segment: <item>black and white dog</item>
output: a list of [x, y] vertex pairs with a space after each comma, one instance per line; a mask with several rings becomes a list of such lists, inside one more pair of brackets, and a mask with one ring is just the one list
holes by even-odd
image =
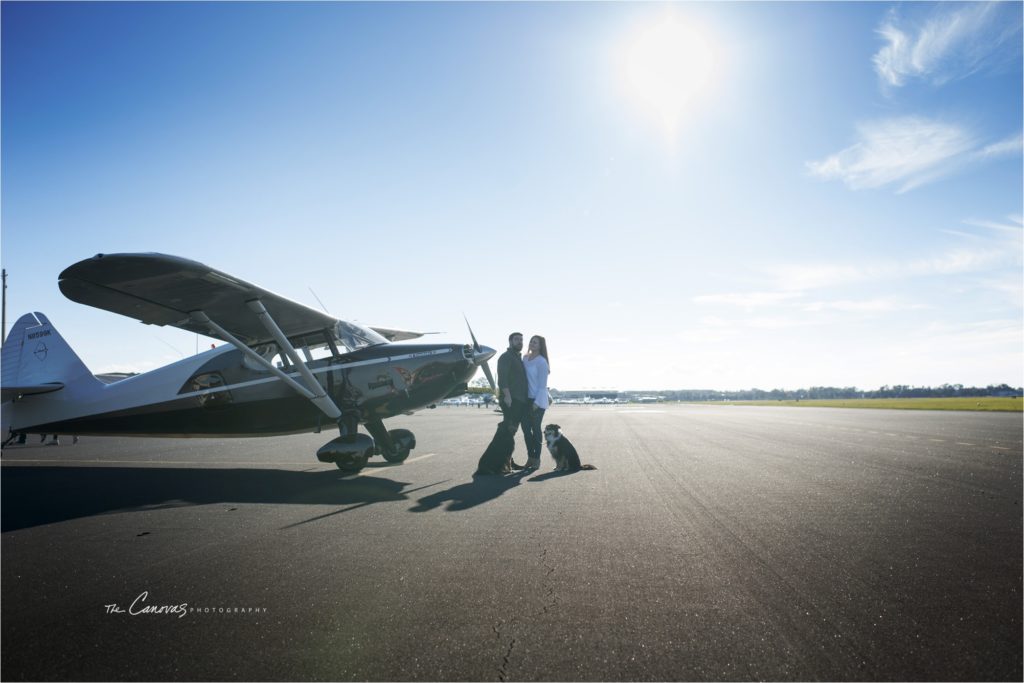
[[573, 472], [581, 470], [596, 470], [595, 465], [581, 464], [578, 453], [573, 445], [561, 431], [561, 427], [556, 424], [547, 424], [544, 429], [544, 436], [548, 450], [556, 462], [556, 470]]

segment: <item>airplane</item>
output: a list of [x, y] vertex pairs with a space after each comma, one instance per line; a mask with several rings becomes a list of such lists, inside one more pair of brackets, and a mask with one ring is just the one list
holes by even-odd
[[42, 313], [28, 313], [17, 320], [2, 348], [2, 401], [10, 401], [10, 433], [195, 437], [210, 436], [258, 436], [317, 432], [337, 425], [339, 436], [318, 449], [317, 458], [347, 472], [358, 472], [375, 453], [394, 464], [404, 461], [416, 444], [414, 433], [405, 429], [386, 430], [382, 420], [421, 409], [462, 394], [479, 367], [494, 389], [494, 381], [487, 362], [497, 351], [479, 344], [469, 327], [472, 344], [394, 344], [420, 337], [425, 333], [381, 327], [367, 327], [338, 319], [193, 260], [156, 253], [96, 254], [67, 268], [59, 275], [59, 288], [70, 300], [127, 316], [147, 324], [172, 326], [218, 339], [228, 343], [155, 370], [107, 383], [94, 376]]

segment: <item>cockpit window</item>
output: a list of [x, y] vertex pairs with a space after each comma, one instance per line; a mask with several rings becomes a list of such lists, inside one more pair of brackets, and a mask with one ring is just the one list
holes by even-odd
[[349, 352], [358, 350], [363, 348], [380, 344], [387, 343], [387, 339], [374, 331], [354, 323], [339, 320], [335, 328], [336, 340], [339, 345], [344, 347]]
[[301, 359], [308, 363], [318, 360], [333, 358], [340, 352], [329, 338], [328, 334], [324, 330], [297, 337], [293, 337], [289, 339]]
[[[372, 330], [351, 322], [339, 321], [334, 328], [313, 332], [305, 335], [290, 337], [289, 341], [302, 361], [309, 363], [320, 360], [335, 358], [366, 347], [387, 343], [387, 339]], [[279, 349], [277, 344], [272, 343], [254, 348], [255, 352], [279, 369], [290, 371], [293, 364], [286, 354]], [[243, 358], [244, 367], [261, 372], [267, 372], [267, 368], [247, 356]]]

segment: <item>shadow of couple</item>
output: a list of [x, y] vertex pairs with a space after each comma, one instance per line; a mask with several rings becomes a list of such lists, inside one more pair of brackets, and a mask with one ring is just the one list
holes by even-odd
[[474, 474], [472, 481], [430, 495], [420, 499], [410, 511], [417, 512], [426, 512], [442, 506], [448, 511], [457, 511], [466, 510], [496, 499], [508, 491], [521, 485], [523, 481], [531, 482], [540, 482], [572, 474], [572, 472], [554, 471], [526, 478], [533, 470], [518, 470], [511, 474], [503, 475]]

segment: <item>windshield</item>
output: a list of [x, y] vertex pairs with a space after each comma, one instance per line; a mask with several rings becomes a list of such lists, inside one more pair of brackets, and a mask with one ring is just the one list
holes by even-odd
[[339, 320], [335, 328], [336, 337], [336, 341], [348, 351], [355, 351], [370, 346], [386, 343], [388, 340], [379, 334], [369, 329], [356, 324]]

